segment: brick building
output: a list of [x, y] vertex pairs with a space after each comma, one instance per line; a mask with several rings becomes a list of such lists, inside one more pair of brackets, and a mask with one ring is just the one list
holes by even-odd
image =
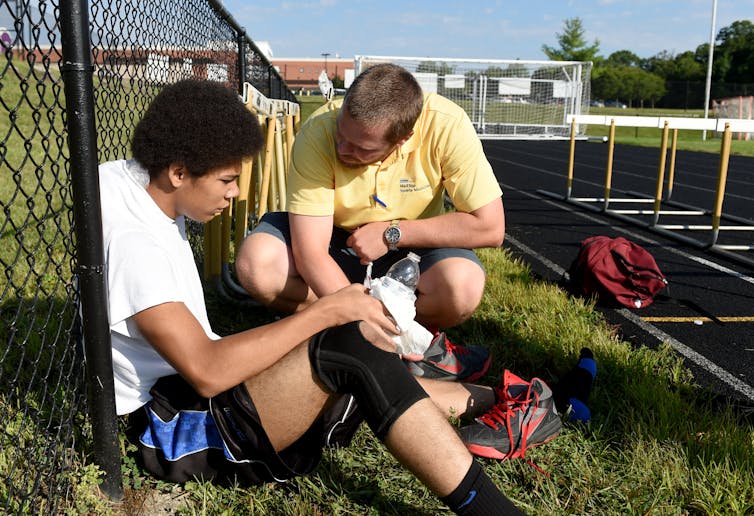
[[337, 88], [340, 81], [348, 88], [353, 79], [354, 59], [332, 58], [324, 59], [324, 57], [318, 58], [271, 58], [271, 62], [292, 90], [318, 90], [318, 78], [322, 70], [326, 69], [328, 77], [334, 82]]

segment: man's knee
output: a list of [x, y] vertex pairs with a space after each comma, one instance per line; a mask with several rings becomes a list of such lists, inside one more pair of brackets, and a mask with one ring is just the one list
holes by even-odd
[[262, 301], [274, 299], [283, 287], [292, 265], [288, 262], [289, 252], [285, 243], [272, 235], [264, 233], [253, 233], [244, 240], [237, 253], [235, 260], [236, 273], [240, 283], [252, 296]]
[[[481, 301], [484, 292], [486, 277], [484, 270], [475, 262], [461, 258], [450, 258], [433, 265], [427, 272], [422, 274], [419, 286], [419, 300], [417, 304], [418, 318], [429, 317], [436, 317], [446, 321], [444, 326], [453, 326], [462, 322], [469, 318], [476, 309]], [[433, 314], [423, 312], [429, 309]]]
[[476, 309], [481, 301], [484, 292], [485, 284], [485, 276], [484, 271], [472, 264], [465, 272], [462, 279], [458, 279], [451, 281], [448, 287], [450, 293], [449, 298], [451, 305], [463, 320], [467, 319]]
[[395, 420], [417, 401], [428, 396], [407, 369], [397, 354], [380, 349], [368, 341], [361, 332], [359, 321], [328, 329], [312, 337], [309, 346], [309, 356], [314, 371], [326, 387], [334, 392], [353, 394], [364, 409], [364, 417], [379, 439], [383, 439]]

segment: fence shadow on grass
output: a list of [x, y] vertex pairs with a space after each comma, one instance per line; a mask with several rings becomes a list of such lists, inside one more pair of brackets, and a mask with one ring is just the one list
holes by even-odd
[[[71, 300], [53, 297], [44, 299], [9, 299], [0, 306], [3, 322], [0, 332], [0, 339], [7, 344], [0, 358], [0, 464], [4, 465], [0, 470], [0, 497], [7, 512], [55, 512], [66, 509], [58, 505], [68, 495], [70, 478], [81, 457], [90, 453], [91, 435], [82, 415], [85, 402], [84, 368], [77, 321]], [[46, 493], [44, 498], [38, 497], [39, 493]]]

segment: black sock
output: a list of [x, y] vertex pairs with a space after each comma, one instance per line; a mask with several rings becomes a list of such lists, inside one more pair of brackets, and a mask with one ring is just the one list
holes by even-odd
[[500, 491], [492, 482], [478, 462], [474, 460], [464, 478], [456, 489], [449, 495], [441, 499], [447, 506], [457, 514], [470, 516], [477, 515], [519, 515], [524, 514], [506, 497]]
[[568, 409], [571, 398], [575, 398], [586, 404], [592, 389], [596, 372], [596, 365], [594, 361], [593, 354], [589, 348], [582, 348], [579, 359], [579, 361], [575, 367], [562, 377], [560, 381], [552, 387], [553, 395], [557, 410], [560, 414], [564, 414]]

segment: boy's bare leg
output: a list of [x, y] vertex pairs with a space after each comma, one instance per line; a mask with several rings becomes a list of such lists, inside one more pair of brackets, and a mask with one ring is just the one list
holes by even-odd
[[[413, 405], [397, 419], [386, 435], [385, 444], [395, 457], [419, 478], [430, 489], [439, 496], [446, 496], [458, 486], [471, 465], [472, 457], [452, 426], [447, 422], [446, 417], [431, 399], [423, 399]], [[274, 366], [245, 383], [257, 409], [263, 426], [274, 448], [279, 451], [289, 446], [304, 434], [327, 404], [330, 394], [323, 388], [313, 372], [309, 362], [308, 343], [303, 343], [295, 348]], [[461, 399], [462, 384], [456, 384], [461, 388], [455, 392]]]
[[[455, 430], [449, 423], [432, 398], [425, 398], [415, 403], [400, 416], [389, 429], [385, 439], [385, 444], [394, 456], [426, 486], [440, 497], [447, 496], [460, 484], [470, 467], [473, 459]], [[424, 382], [441, 398], [441, 404], [448, 406], [452, 403], [462, 402], [466, 403], [470, 393], [462, 384], [444, 387], [433, 381]], [[365, 338], [371, 342], [375, 343], [386, 337], [362, 322], [361, 331]]]
[[495, 404], [495, 395], [492, 387], [421, 378], [417, 378], [418, 382], [427, 393], [435, 404], [446, 417], [461, 417], [472, 418], [480, 416], [489, 410]]
[[393, 425], [386, 436], [385, 443], [391, 453], [423, 483], [439, 497], [444, 497], [451, 493], [460, 483], [470, 468], [473, 459], [454, 429], [447, 421], [445, 417], [430, 399], [424, 399], [411, 406]]
[[308, 342], [304, 342], [295, 348], [277, 363], [245, 383], [259, 415], [263, 427], [275, 450], [280, 451], [291, 445], [307, 431], [322, 411], [331, 396], [316, 379], [309, 362], [308, 349]]

